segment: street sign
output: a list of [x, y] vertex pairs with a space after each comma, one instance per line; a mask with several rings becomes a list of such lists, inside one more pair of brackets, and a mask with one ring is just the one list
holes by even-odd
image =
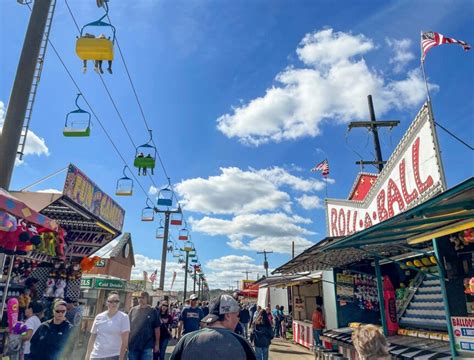
[[92, 288], [92, 282], [93, 278], [81, 278], [80, 287], [83, 288]]
[[116, 279], [110, 279], [96, 278], [95, 281], [94, 287], [97, 289], [125, 289], [125, 281]]

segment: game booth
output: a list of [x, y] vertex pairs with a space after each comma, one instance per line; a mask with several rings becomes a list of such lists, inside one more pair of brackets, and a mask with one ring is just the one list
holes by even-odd
[[[52, 315], [52, 302], [58, 298], [79, 299], [82, 274], [92, 269], [100, 258], [89, 258], [89, 256], [121, 234], [124, 217], [124, 210], [76, 167], [71, 164], [68, 169], [63, 191], [47, 193], [0, 190], [0, 257], [3, 274], [0, 286], [0, 294], [3, 299], [4, 309], [0, 332], [0, 353], [6, 355], [14, 355], [13, 341], [7, 342], [8, 338], [13, 339], [21, 329], [21, 322], [25, 320], [24, 311], [30, 301], [40, 300], [46, 308], [45, 315], [49, 319]], [[12, 326], [18, 321], [17, 329]]]
[[397, 359], [448, 359], [460, 356], [474, 358], [474, 315], [472, 310], [474, 286], [474, 237], [471, 232], [474, 225], [474, 178], [470, 178], [447, 190], [430, 110], [425, 104], [397, 147], [380, 174], [360, 173], [347, 200], [326, 199], [328, 237], [275, 271], [284, 274], [300, 274], [306, 271], [333, 271], [333, 297], [323, 296], [323, 307], [335, 306], [336, 326], [327, 328], [323, 336], [324, 347], [317, 350], [316, 357], [358, 359], [351, 338], [354, 327], [369, 323], [379, 325], [388, 339], [390, 355]]

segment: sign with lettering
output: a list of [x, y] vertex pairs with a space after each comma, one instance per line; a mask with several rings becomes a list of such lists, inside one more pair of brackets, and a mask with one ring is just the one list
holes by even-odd
[[122, 230], [125, 212], [112, 198], [105, 193], [93, 182], [73, 164], [70, 163], [64, 187], [63, 194], [75, 203], [81, 206], [118, 231]]
[[93, 278], [81, 278], [80, 287], [83, 288], [92, 288], [92, 282]]
[[437, 141], [429, 107], [425, 103], [406, 132], [367, 195], [363, 201], [326, 199], [326, 203], [328, 236], [347, 236], [367, 228], [392, 217], [417, 205], [445, 190], [445, 181]]
[[467, 353], [471, 355], [471, 358], [474, 354], [474, 317], [451, 317], [451, 321], [452, 323], [455, 340], [455, 346], [457, 351]]
[[111, 279], [95, 278], [95, 282], [94, 287], [98, 289], [125, 289], [126, 283], [125, 281], [117, 279]]
[[248, 289], [254, 284], [255, 280], [242, 280], [242, 290], [244, 290]]

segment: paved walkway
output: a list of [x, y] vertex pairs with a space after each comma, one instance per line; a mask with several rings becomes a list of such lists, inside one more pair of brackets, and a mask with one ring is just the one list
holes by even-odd
[[288, 360], [292, 359], [305, 360], [314, 360], [314, 353], [310, 351], [306, 348], [302, 346], [294, 344], [290, 341], [284, 341], [278, 338], [272, 340], [272, 344], [270, 348], [269, 360]]
[[[269, 354], [269, 360], [291, 360], [295, 359], [302, 360], [314, 360], [314, 353], [310, 352], [309, 350], [302, 346], [293, 344], [291, 341], [284, 341], [280, 339], [273, 339]], [[174, 348], [175, 340], [170, 342], [169, 346], [167, 347], [166, 358], [168, 360]]]

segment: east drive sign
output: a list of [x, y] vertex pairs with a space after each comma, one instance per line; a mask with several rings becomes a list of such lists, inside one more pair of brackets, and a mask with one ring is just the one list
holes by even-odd
[[328, 236], [347, 236], [376, 224], [411, 208], [445, 190], [445, 180], [440, 158], [439, 150], [429, 106], [425, 103], [398, 145], [366, 197], [363, 201], [327, 199], [326, 203]]

